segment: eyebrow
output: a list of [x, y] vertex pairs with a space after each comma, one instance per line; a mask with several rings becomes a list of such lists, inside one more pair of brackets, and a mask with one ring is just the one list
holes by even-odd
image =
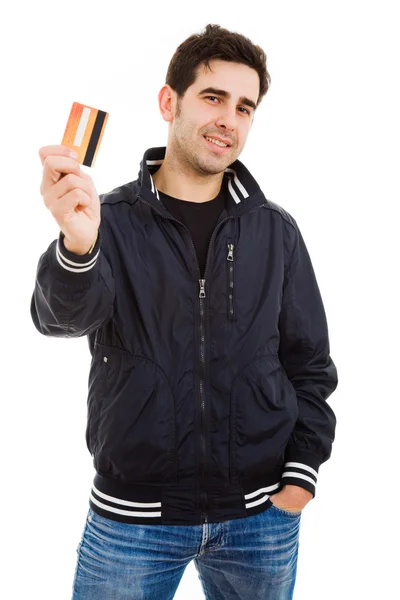
[[[204, 89], [198, 93], [198, 97], [206, 93], [213, 94], [224, 97], [228, 99], [232, 98], [229, 92], [212, 87], [209, 87]], [[255, 112], [256, 108], [256, 104], [251, 100], [246, 97], [243, 96], [239, 98], [239, 103], [250, 107], [254, 109]]]

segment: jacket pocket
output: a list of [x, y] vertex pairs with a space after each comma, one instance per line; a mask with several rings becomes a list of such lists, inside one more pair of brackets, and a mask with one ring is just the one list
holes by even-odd
[[97, 366], [102, 372], [97, 381], [104, 389], [98, 388], [91, 393], [98, 394], [101, 399], [93, 424], [88, 427], [96, 441], [94, 461], [96, 469], [99, 473], [134, 483], [167, 483], [176, 482], [178, 469], [176, 447], [175, 403], [169, 383], [163, 371], [149, 359], [109, 346], [97, 344], [95, 350], [99, 358]]
[[92, 358], [89, 379], [87, 407], [86, 445], [93, 458], [97, 450], [97, 435], [99, 414], [103, 400], [103, 394], [105, 390], [105, 372], [102, 361], [102, 353], [97, 344], [95, 344], [92, 351]]
[[231, 392], [230, 441], [230, 478], [232, 482], [239, 479], [262, 474], [274, 470], [281, 459], [297, 419], [298, 409], [296, 393], [276, 355], [259, 357], [254, 360], [238, 373], [234, 381]]
[[234, 297], [235, 287], [235, 246], [232, 240], [228, 238], [227, 241], [227, 256], [226, 260], [227, 268], [227, 293], [228, 303], [227, 310], [228, 320], [235, 320], [236, 316], [235, 307]]

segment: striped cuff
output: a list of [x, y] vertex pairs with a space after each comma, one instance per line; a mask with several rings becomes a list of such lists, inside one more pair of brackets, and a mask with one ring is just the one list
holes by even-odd
[[80, 284], [90, 282], [93, 278], [96, 270], [95, 267], [100, 254], [101, 234], [99, 230], [96, 242], [90, 254], [78, 255], [71, 252], [66, 249], [63, 242], [65, 236], [61, 231], [58, 239], [55, 244], [52, 259], [52, 265], [58, 277], [68, 282]]
[[281, 485], [295, 485], [304, 488], [309, 491], [315, 496], [315, 489], [317, 481], [318, 473], [315, 469], [304, 463], [291, 461], [285, 463], [281, 479]]

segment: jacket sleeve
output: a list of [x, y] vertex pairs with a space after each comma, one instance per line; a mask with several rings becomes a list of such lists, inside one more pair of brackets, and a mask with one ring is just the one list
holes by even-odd
[[60, 232], [59, 238], [51, 243], [46, 252], [40, 257], [37, 270], [35, 286], [31, 302], [31, 316], [34, 324], [38, 331], [46, 336], [67, 337], [78, 337], [86, 335], [97, 329], [112, 317], [115, 292], [115, 284], [109, 263], [101, 250], [102, 240], [102, 234], [99, 230], [99, 235], [91, 254], [80, 256], [68, 251], [63, 244], [64, 235]]
[[296, 393], [298, 405], [298, 415], [296, 424], [286, 447], [285, 460], [281, 483], [295, 485], [305, 488], [315, 496], [315, 487], [320, 465], [330, 457], [335, 432], [336, 418], [327, 402], [328, 398], [336, 388], [338, 383], [337, 370], [331, 358], [326, 317], [322, 300], [311, 261], [301, 233], [296, 224], [295, 229], [295, 244], [290, 265], [285, 279], [279, 323], [280, 337], [279, 355], [281, 363]]

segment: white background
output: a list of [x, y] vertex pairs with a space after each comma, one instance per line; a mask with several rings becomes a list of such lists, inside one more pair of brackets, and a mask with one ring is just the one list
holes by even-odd
[[[240, 160], [252, 171], [267, 197], [284, 207], [297, 220], [311, 255], [327, 313], [332, 355], [339, 372], [339, 386], [330, 400], [339, 421], [331, 460], [321, 467], [317, 495], [303, 514], [295, 600], [395, 598], [398, 578], [398, 525], [399, 317], [398, 270], [399, 134], [399, 68], [400, 48], [396, 2], [317, 1], [265, 2], [140, 2], [140, 10], [134, 2], [46, 2], [39, 0], [3, 9], [1, 123], [1, 383], [1, 543], [3, 554], [0, 596], [5, 599], [69, 600], [78, 544], [86, 516], [93, 469], [85, 443], [87, 381], [90, 357], [86, 339], [53, 339], [40, 336], [30, 319], [30, 302], [39, 257], [58, 234], [58, 227], [40, 197], [41, 166], [37, 151], [43, 145], [60, 143], [73, 100], [108, 111], [110, 115], [95, 167], [89, 170], [100, 194], [137, 177], [144, 150], [167, 143], [167, 126], [159, 113], [157, 96], [175, 48], [192, 33], [201, 32], [207, 23], [216, 23], [247, 36], [266, 50], [272, 85], [260, 107]], [[176, 595], [177, 600], [204, 598], [193, 563], [187, 567]]]

